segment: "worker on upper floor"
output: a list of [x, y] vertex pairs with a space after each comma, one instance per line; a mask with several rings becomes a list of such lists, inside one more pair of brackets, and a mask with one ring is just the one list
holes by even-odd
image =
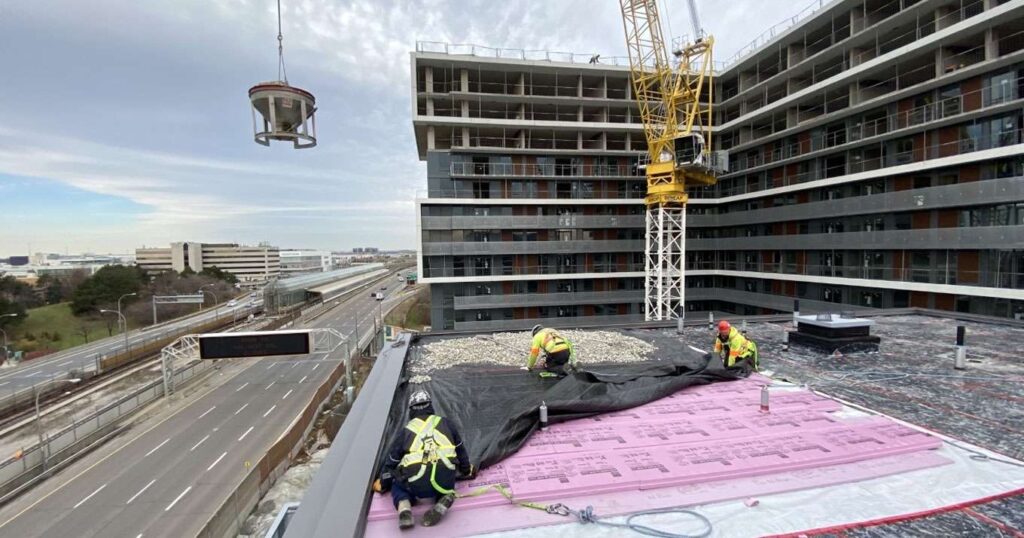
[[575, 353], [571, 342], [552, 328], [545, 328], [539, 324], [532, 327], [532, 335], [531, 350], [527, 362], [527, 370], [531, 371], [537, 364], [541, 351], [545, 354], [543, 364], [544, 371], [539, 374], [543, 377], [564, 377], [568, 370], [575, 366]]
[[723, 364], [726, 368], [747, 367], [754, 372], [759, 370], [759, 361], [756, 343], [748, 339], [727, 321], [723, 320], [718, 323], [718, 333], [714, 343], [714, 352], [722, 358]]
[[455, 501], [454, 487], [457, 478], [472, 478], [475, 470], [454, 424], [442, 417], [434, 414], [430, 394], [423, 390], [417, 390], [409, 397], [410, 419], [391, 447], [378, 479], [373, 483], [373, 489], [381, 493], [391, 490], [393, 502], [399, 515], [399, 527], [404, 530], [415, 526], [411, 509], [417, 498], [435, 500], [434, 504], [423, 516], [421, 522], [422, 526], [432, 526], [440, 522]]

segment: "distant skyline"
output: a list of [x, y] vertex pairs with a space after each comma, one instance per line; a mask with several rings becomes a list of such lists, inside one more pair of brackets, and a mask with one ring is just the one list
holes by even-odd
[[[317, 95], [318, 147], [304, 151], [284, 145], [258, 146], [253, 141], [247, 89], [256, 83], [277, 78], [276, 3], [272, 0], [178, 0], [174, 2], [43, 0], [6, 0], [0, 8], [0, 50], [4, 50], [4, 96], [0, 108], [0, 257], [38, 252], [131, 252], [144, 245], [161, 245], [187, 238], [212, 242], [260, 243], [338, 250], [370, 245], [384, 249], [415, 248], [414, 198], [426, 187], [425, 166], [418, 161], [411, 122], [409, 55], [418, 40], [625, 56], [618, 2], [614, 0], [397, 1], [282, 0], [286, 65], [290, 82]], [[717, 37], [716, 58], [726, 59], [769, 26], [798, 12], [806, 5], [776, 0], [722, 3], [698, 0], [704, 28]], [[666, 34], [690, 31], [684, 2], [667, 2]]]

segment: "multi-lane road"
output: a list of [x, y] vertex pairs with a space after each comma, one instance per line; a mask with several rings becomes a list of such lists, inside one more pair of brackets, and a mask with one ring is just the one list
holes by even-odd
[[[72, 370], [94, 370], [98, 357], [114, 355], [122, 352], [125, 348], [125, 336], [120, 334], [89, 343], [0, 370], [0, 405], [16, 391], [29, 387], [52, 378], [67, 377]], [[239, 300], [236, 306], [221, 305], [191, 316], [181, 318], [147, 329], [130, 331], [127, 338], [129, 348], [138, 348], [149, 342], [180, 332], [189, 326], [202, 324], [212, 320], [218, 316], [225, 319], [233, 318], [244, 319], [255, 308], [246, 300]]]
[[[317, 388], [343, 357], [344, 345], [333, 353], [255, 360], [227, 382], [186, 404], [181, 409], [84, 469], [50, 479], [64, 482], [34, 502], [16, 500], [0, 513], [0, 535], [27, 537], [156, 537], [194, 537], [248, 471], [245, 462], [257, 462], [307, 404]], [[348, 336], [359, 323], [360, 333], [367, 334], [379, 310], [378, 302], [362, 291], [310, 323], [308, 327], [333, 328]], [[381, 280], [372, 289], [388, 285], [386, 308], [399, 301], [395, 296], [401, 287], [392, 276]]]

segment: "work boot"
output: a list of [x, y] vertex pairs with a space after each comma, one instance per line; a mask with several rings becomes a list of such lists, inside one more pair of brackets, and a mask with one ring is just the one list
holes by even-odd
[[448, 494], [438, 499], [432, 508], [425, 513], [421, 522], [422, 526], [432, 526], [439, 523], [452, 505], [455, 499], [454, 494]]
[[398, 502], [398, 509], [399, 513], [398, 517], [399, 523], [400, 530], [406, 530], [414, 527], [414, 519], [411, 510], [411, 504], [409, 500], [403, 500]]

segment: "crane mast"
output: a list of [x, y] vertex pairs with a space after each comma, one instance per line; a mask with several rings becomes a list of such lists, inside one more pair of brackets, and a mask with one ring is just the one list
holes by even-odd
[[647, 145], [645, 173], [647, 178], [645, 253], [645, 319], [650, 320], [667, 320], [684, 317], [685, 222], [688, 184], [713, 185], [720, 162], [711, 151], [712, 88], [711, 80], [713, 37], [703, 35], [692, 0], [689, 5], [695, 36], [674, 53], [679, 63], [672, 68], [662, 34], [656, 0], [620, 0], [629, 59], [634, 97], [639, 107]]

